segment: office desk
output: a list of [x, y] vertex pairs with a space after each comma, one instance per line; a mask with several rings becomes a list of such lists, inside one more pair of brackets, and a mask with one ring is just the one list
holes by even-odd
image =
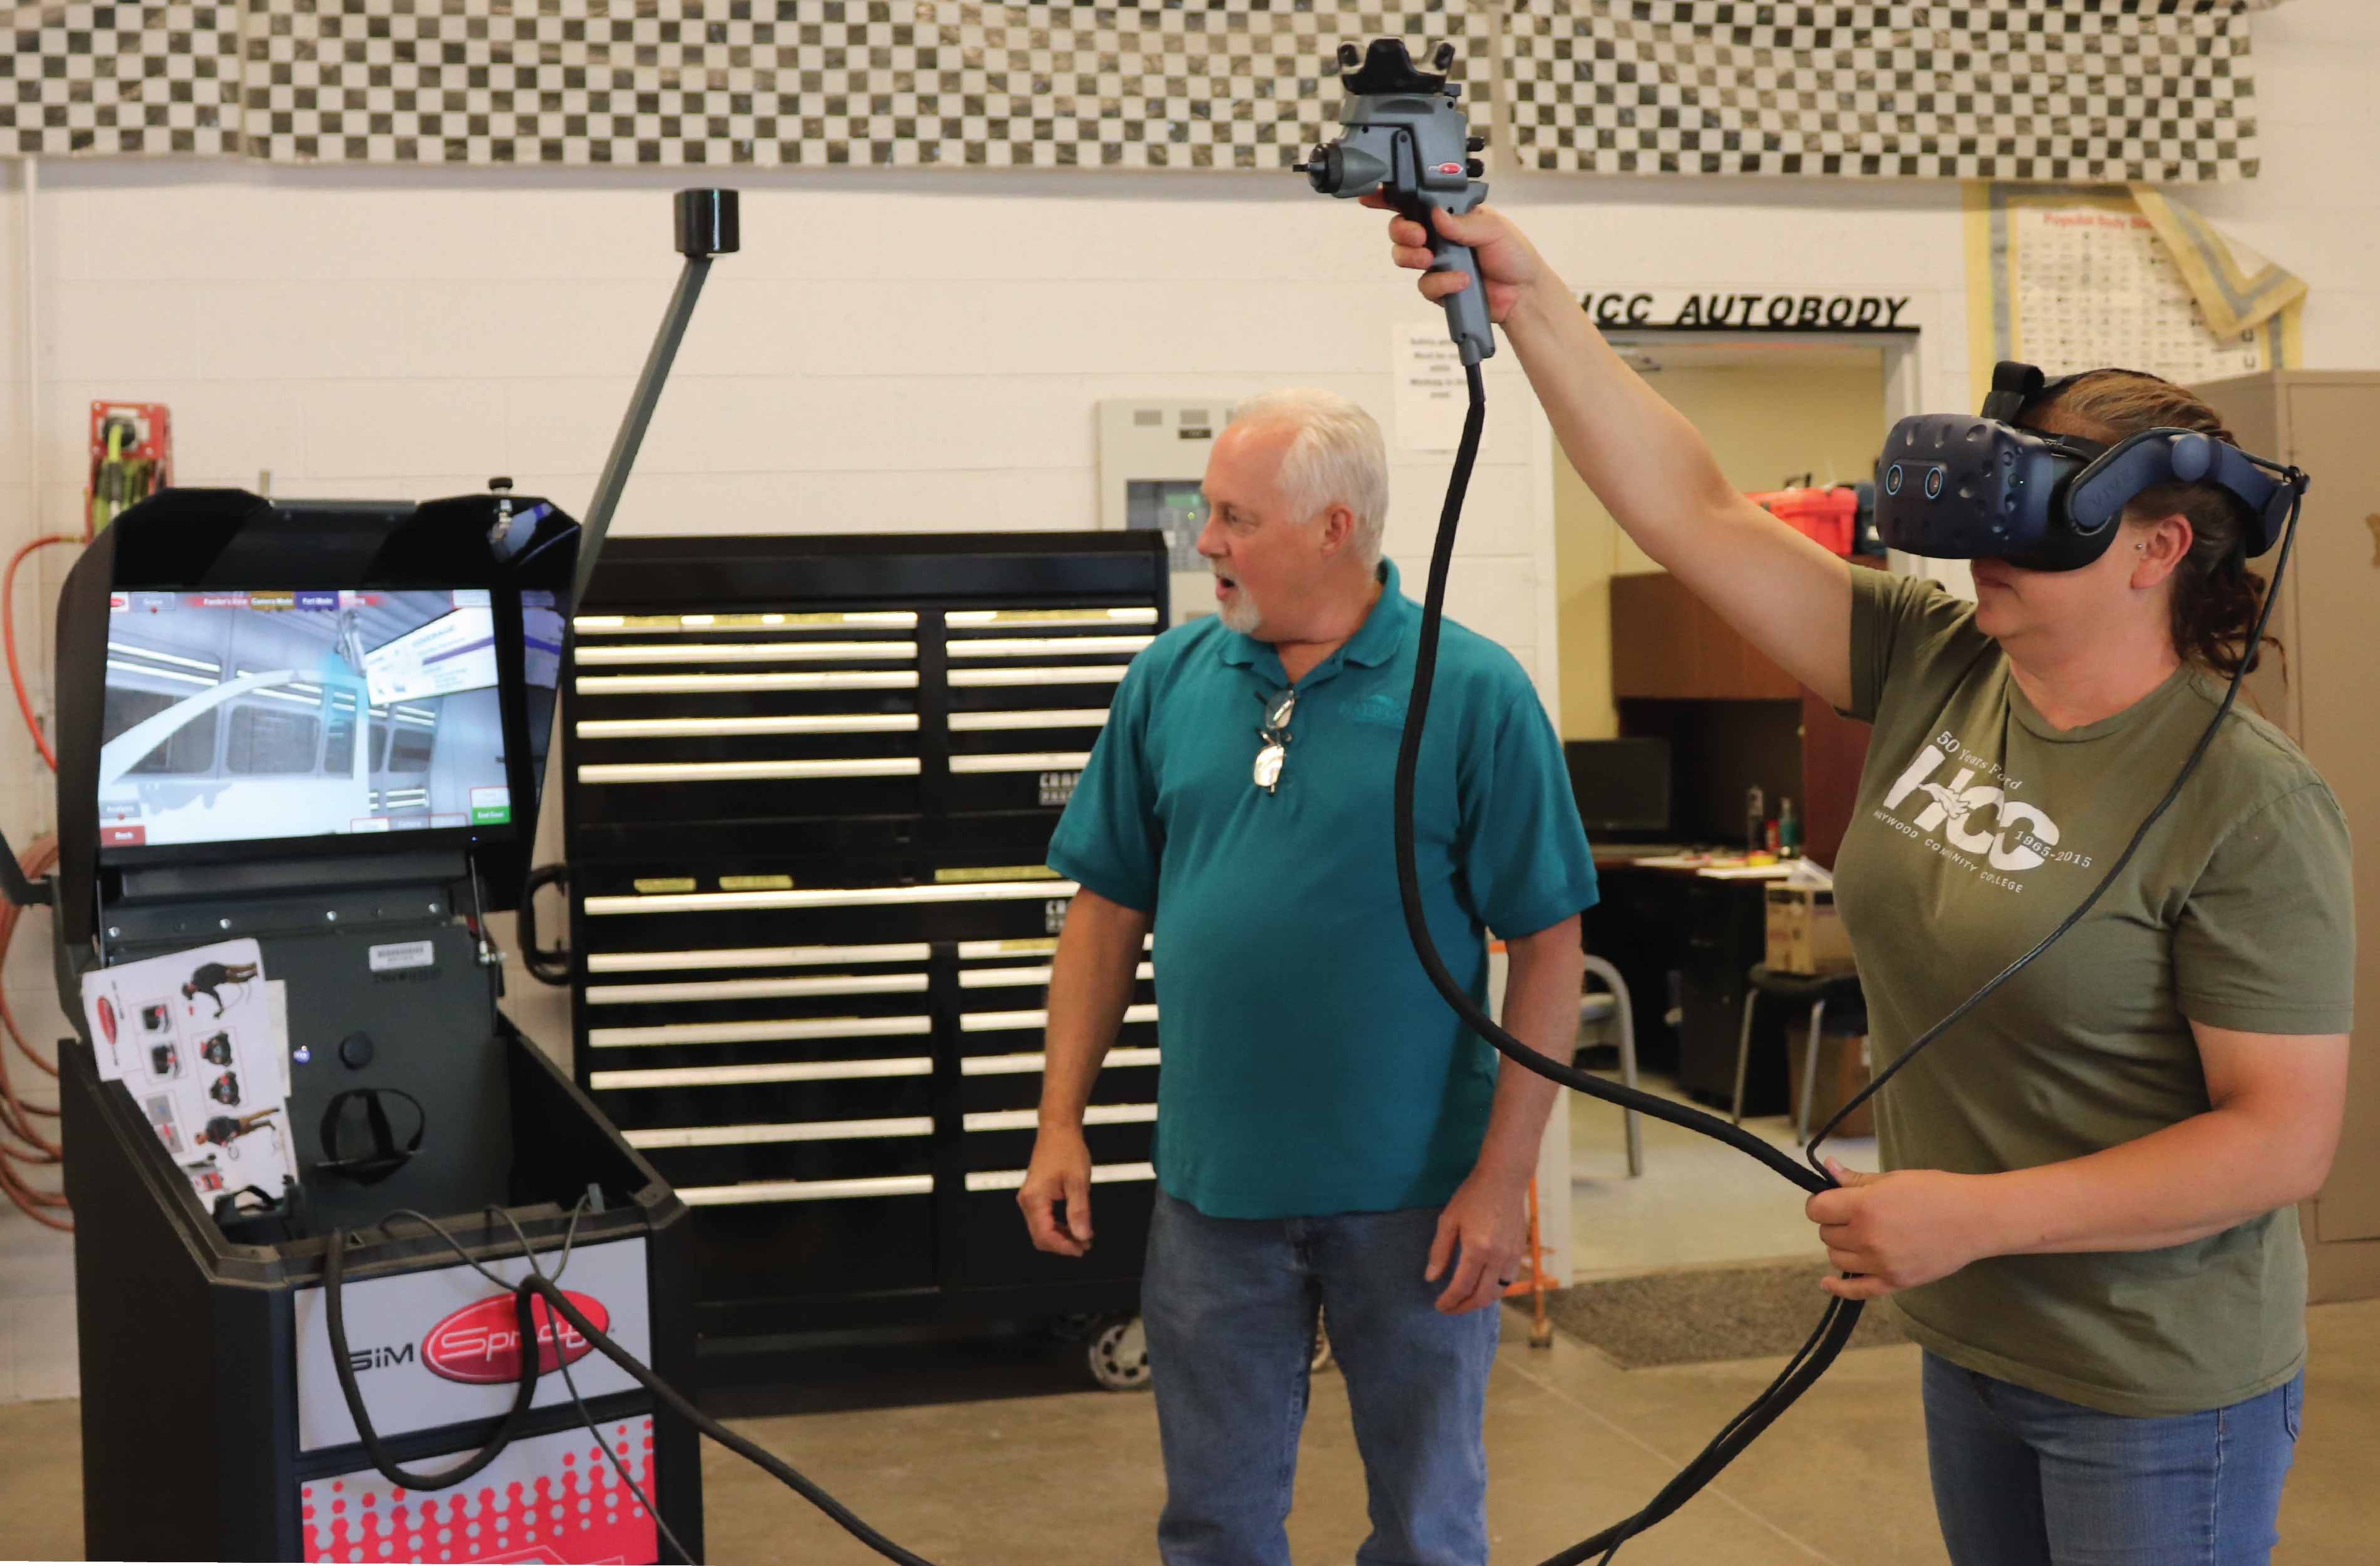
[[[1712, 880], [1693, 868], [1649, 866], [1636, 862], [1641, 850], [1597, 850], [1596, 859], [1603, 899], [1582, 919], [1584, 944], [1619, 967], [1634, 1001], [1640, 1066], [1674, 1073], [1682, 1089], [1706, 1104], [1724, 1108], [1731, 1099], [1746, 973], [1766, 955], [1765, 880]], [[1788, 1106], [1787, 1060], [1780, 1013], [1774, 1007], [1755, 1025], [1745, 1093], [1746, 1114], [1779, 1113]]]

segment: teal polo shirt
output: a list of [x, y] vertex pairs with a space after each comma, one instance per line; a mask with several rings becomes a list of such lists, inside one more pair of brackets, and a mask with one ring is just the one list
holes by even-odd
[[[1267, 794], [1251, 778], [1266, 705], [1289, 687], [1274, 649], [1207, 617], [1168, 631], [1135, 659], [1050, 847], [1050, 866], [1105, 898], [1152, 916], [1161, 1070], [1155, 1161], [1163, 1189], [1209, 1217], [1261, 1219], [1442, 1206], [1473, 1169], [1484, 1139], [1499, 1064], [1492, 1049], [1461, 1025], [1418, 965], [1401, 911], [1393, 847], [1393, 771], [1415, 664], [1420, 613], [1385, 564], [1382, 593], [1355, 637], [1301, 680], [1278, 793]], [[1449, 621], [1444, 626], [1416, 787], [1416, 855], [1428, 925], [1451, 973], [1484, 1002], [1488, 933], [1516, 938], [1544, 929], [1597, 902], [1596, 874], [1556, 736], [1526, 674], [1504, 649]]]

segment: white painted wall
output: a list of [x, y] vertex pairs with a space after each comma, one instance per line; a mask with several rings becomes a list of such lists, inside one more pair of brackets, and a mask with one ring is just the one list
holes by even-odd
[[[1390, 327], [1427, 309], [1384, 261], [1378, 216], [1314, 198], [1294, 179], [1232, 176], [853, 172], [743, 175], [745, 253], [719, 263], [620, 515], [624, 531], [1073, 528], [1095, 522], [1094, 403], [1123, 395], [1228, 396], [1290, 382], [1327, 384], [1390, 414]], [[500, 471], [571, 509], [582, 507], [675, 272], [665, 194], [700, 173], [310, 170], [161, 160], [42, 164], [36, 247], [41, 443], [26, 450], [21, 188], [11, 173], [0, 254], [0, 545], [77, 522], [84, 406], [95, 396], [171, 403], [181, 482], [252, 485], [266, 468], [282, 494], [425, 496], [475, 487]], [[1903, 392], [1913, 407], [1968, 404], [1960, 196], [1951, 185], [1515, 176], [1496, 188], [1573, 285], [1891, 292], [1923, 330]], [[2306, 361], [2318, 368], [2380, 364], [2380, 8], [2354, 0], [2295, 0], [2255, 18], [2265, 178], [2190, 194], [2216, 222], [2307, 276]], [[1556, 689], [1550, 448], [1509, 353], [1491, 362], [1491, 417], [1451, 598], [1454, 614], [1514, 648], [1552, 704]], [[1415, 590], [1445, 470], [1442, 455], [1400, 455], [1389, 541]], [[0, 825], [18, 841], [49, 823], [47, 781], [14, 718], [0, 713]], [[53, 550], [20, 597], [22, 646], [36, 686], [47, 686], [47, 603], [70, 552]], [[30, 940], [7, 969], [12, 998], [44, 992]]]

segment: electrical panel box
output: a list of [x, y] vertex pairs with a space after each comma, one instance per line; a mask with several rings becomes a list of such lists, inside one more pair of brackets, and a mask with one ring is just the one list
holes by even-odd
[[1232, 399], [1133, 398], [1102, 400], [1098, 406], [1099, 516], [1101, 528], [1154, 530], [1166, 539], [1175, 623], [1212, 612], [1211, 575], [1196, 549], [1208, 515], [1200, 486], [1215, 439], [1230, 418]]

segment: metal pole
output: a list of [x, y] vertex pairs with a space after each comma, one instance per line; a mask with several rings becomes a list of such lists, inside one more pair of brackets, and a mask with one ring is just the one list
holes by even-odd
[[572, 604], [582, 603], [613, 515], [715, 254], [735, 252], [740, 246], [737, 192], [731, 190], [690, 190], [678, 192], [674, 210], [677, 248], [687, 259], [582, 521]]

